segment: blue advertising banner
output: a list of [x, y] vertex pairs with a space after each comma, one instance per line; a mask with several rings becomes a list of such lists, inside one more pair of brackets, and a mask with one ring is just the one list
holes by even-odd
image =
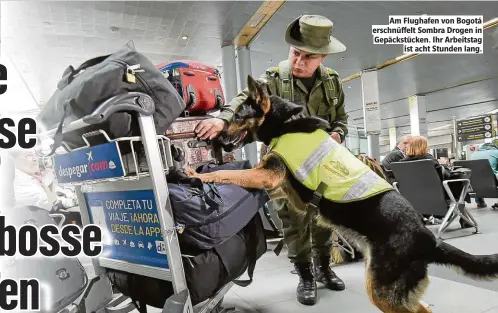
[[58, 183], [64, 183], [81, 182], [91, 180], [111, 178], [122, 177], [125, 173], [117, 142], [110, 142], [103, 144], [94, 146], [56, 156], [55, 161], [55, 170]]
[[102, 256], [132, 263], [163, 268], [169, 268], [164, 244], [153, 190], [133, 190], [129, 191], [85, 193], [87, 205], [89, 209], [91, 222], [101, 227], [104, 235], [103, 241], [104, 245]]

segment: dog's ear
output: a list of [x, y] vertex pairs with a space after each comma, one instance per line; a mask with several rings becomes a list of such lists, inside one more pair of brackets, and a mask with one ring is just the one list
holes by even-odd
[[304, 107], [300, 105], [295, 104], [290, 102], [288, 102], [289, 107], [288, 110], [292, 115], [296, 115], [300, 113], [304, 110]]
[[248, 86], [249, 96], [252, 99], [257, 102], [259, 97], [259, 93], [257, 83], [251, 75], [248, 75], [247, 86]]
[[280, 99], [280, 100], [276, 106], [277, 109], [280, 115], [289, 118], [300, 113], [304, 110], [304, 107], [283, 99]]
[[258, 105], [262, 108], [263, 112], [267, 113], [270, 109], [270, 101], [268, 95], [265, 90], [265, 86], [264, 84], [257, 81], [250, 75], [248, 75], [248, 80], [247, 84], [249, 93], [249, 97], [254, 100], [256, 105]]

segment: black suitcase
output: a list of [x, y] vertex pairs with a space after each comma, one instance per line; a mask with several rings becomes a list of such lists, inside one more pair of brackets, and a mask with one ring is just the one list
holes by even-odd
[[[241, 286], [248, 286], [252, 280], [252, 276], [256, 262], [266, 251], [267, 247], [265, 234], [260, 216], [257, 213], [244, 229], [222, 244], [210, 250], [196, 252], [191, 249], [181, 249], [187, 285], [190, 292], [193, 306], [198, 304], [213, 296], [228, 283], [232, 281]], [[145, 304], [162, 309], [167, 298], [173, 294], [173, 288], [170, 282], [115, 270], [108, 270], [107, 274], [114, 287], [120, 292], [129, 297], [137, 304]], [[247, 270], [250, 280], [235, 281]]]
[[[171, 204], [176, 224], [184, 229], [182, 233], [177, 236], [181, 247], [207, 250], [212, 249], [230, 238], [241, 230], [257, 213], [260, 208], [270, 199], [265, 190], [254, 189], [250, 190], [231, 184], [202, 183], [197, 179], [190, 178], [178, 171], [175, 175], [168, 175], [168, 186]], [[250, 161], [240, 161], [227, 163], [213, 167], [206, 165], [198, 170], [203, 173], [220, 170], [238, 170], [251, 168]]]

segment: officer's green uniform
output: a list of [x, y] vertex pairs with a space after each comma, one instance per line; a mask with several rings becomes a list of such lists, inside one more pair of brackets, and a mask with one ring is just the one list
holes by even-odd
[[[281, 61], [279, 66], [268, 68], [266, 71], [258, 80], [267, 84], [269, 94], [276, 95], [301, 105], [305, 107], [304, 112], [306, 116], [317, 116], [330, 122], [334, 132], [338, 132], [343, 140], [347, 133], [347, 117], [344, 106], [344, 93], [340, 79], [336, 71], [321, 65], [317, 70], [314, 77], [307, 79], [293, 78], [290, 72], [289, 60]], [[219, 118], [223, 119], [229, 122], [232, 118], [234, 110], [248, 97], [248, 90], [246, 89], [239, 94], [223, 108]]]
[[[342, 140], [347, 133], [347, 118], [344, 108], [344, 94], [338, 74], [333, 70], [320, 66], [315, 74], [315, 82], [293, 78], [293, 84], [284, 84], [281, 69], [289, 73], [289, 61], [282, 61], [277, 67], [271, 67], [258, 80], [268, 83], [268, 92], [272, 95], [277, 95], [288, 99], [297, 104], [305, 106], [304, 115], [309, 116], [317, 116], [330, 122], [334, 131], [339, 133]], [[284, 239], [288, 249], [288, 256], [292, 262], [309, 262], [311, 258], [312, 247], [316, 254], [329, 254], [332, 245], [331, 236], [331, 230], [317, 226], [314, 219], [309, 227], [304, 228], [302, 217], [295, 215], [288, 207], [285, 199], [271, 201], [278, 207], [279, 216], [283, 223]], [[224, 109], [219, 117], [229, 121], [236, 107], [247, 98], [248, 92], [244, 90], [228, 104], [229, 108]], [[309, 83], [311, 92], [304, 85]], [[267, 150], [263, 145], [262, 150]], [[293, 100], [289, 99], [291, 94]]]
[[[332, 131], [338, 133], [343, 141], [347, 133], [347, 117], [344, 106], [344, 94], [341, 82], [337, 73], [333, 70], [320, 65], [312, 78], [294, 78], [291, 73], [289, 61], [285, 60], [274, 67], [270, 67], [258, 80], [267, 84], [269, 94], [276, 95], [305, 107], [304, 116], [317, 116], [330, 122]], [[288, 256], [295, 265], [301, 280], [298, 286], [298, 300], [305, 304], [314, 304], [316, 300], [316, 286], [313, 276], [307, 268], [311, 262], [313, 249], [317, 256], [321, 258], [323, 267], [328, 266], [332, 244], [331, 230], [317, 226], [314, 219], [303, 220], [302, 216], [297, 216], [293, 209], [289, 209], [289, 204], [285, 199], [273, 200], [271, 204], [277, 206], [279, 216], [283, 224], [284, 240], [288, 248]], [[298, 18], [290, 24], [286, 32], [286, 41], [294, 47], [312, 54], [327, 54], [345, 51], [345, 47], [338, 40], [331, 36], [332, 22], [325, 17], [306, 15]], [[248, 96], [247, 88], [239, 94], [223, 108], [219, 118], [230, 122], [236, 109]], [[332, 289], [343, 290], [345, 285], [332, 273], [327, 285]], [[295, 31], [301, 31], [301, 39], [297, 41]], [[267, 149], [263, 145], [262, 152]]]

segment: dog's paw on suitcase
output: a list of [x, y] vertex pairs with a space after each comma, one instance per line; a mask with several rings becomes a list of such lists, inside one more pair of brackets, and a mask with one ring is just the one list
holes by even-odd
[[200, 174], [194, 169], [190, 167], [185, 167], [184, 170], [185, 175], [187, 175], [189, 177], [194, 177], [199, 178], [203, 175], [201, 174]]

